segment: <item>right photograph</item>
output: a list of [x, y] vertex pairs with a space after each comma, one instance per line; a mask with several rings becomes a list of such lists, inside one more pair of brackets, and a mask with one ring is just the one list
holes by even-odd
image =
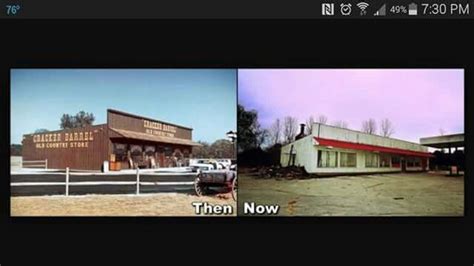
[[465, 166], [464, 133], [464, 69], [452, 69], [355, 69], [238, 69], [238, 142], [237, 146], [239, 167], [238, 216], [327, 216], [360, 217], [386, 216], [399, 217], [422, 216], [435, 217], [464, 216], [464, 182]]

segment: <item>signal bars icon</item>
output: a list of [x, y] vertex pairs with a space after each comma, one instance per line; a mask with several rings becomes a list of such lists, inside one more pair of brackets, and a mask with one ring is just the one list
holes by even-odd
[[376, 12], [375, 14], [374, 12], [374, 16], [386, 16], [386, 4], [383, 4]]
[[366, 10], [369, 5], [368, 3], [364, 2], [359, 2], [357, 5], [357, 7], [359, 7], [361, 11], [360, 14], [362, 16], [367, 14]]

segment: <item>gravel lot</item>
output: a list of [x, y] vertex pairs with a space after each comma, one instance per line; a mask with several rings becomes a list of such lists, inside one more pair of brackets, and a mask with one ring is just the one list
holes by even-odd
[[243, 213], [243, 202], [254, 202], [258, 204], [277, 204], [281, 207], [278, 215], [289, 216], [464, 216], [464, 177], [448, 177], [442, 174], [428, 173], [401, 173], [399, 174], [388, 174], [334, 177], [330, 178], [316, 178], [301, 180], [292, 180], [258, 179], [249, 176], [239, 175], [239, 215]]
[[98, 195], [76, 196], [39, 196], [17, 197], [11, 197], [11, 216], [195, 216], [194, 208], [191, 202], [207, 202], [211, 204], [230, 204], [233, 208], [235, 217], [236, 203], [229, 193], [216, 195], [211, 197], [198, 197], [193, 195], [177, 193], [157, 193], [159, 194], [131, 195]]

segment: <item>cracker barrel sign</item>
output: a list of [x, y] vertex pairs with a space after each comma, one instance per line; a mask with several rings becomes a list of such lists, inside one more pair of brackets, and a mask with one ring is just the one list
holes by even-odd
[[88, 148], [90, 141], [91, 143], [94, 139], [93, 131], [79, 131], [81, 132], [59, 133], [55, 133], [33, 134], [33, 143], [35, 143], [35, 148], [40, 149], [53, 149], [76, 148]]
[[168, 137], [174, 138], [175, 136], [176, 131], [176, 127], [158, 122], [155, 122], [147, 120], [143, 120], [143, 125], [145, 129], [145, 133], [152, 135]]

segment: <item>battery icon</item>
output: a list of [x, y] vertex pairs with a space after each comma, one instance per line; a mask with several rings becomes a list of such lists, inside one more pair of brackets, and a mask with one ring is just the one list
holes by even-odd
[[408, 14], [411, 16], [413, 16], [417, 15], [417, 4], [413, 3], [412, 3], [410, 4], [409, 5], [409, 10]]

